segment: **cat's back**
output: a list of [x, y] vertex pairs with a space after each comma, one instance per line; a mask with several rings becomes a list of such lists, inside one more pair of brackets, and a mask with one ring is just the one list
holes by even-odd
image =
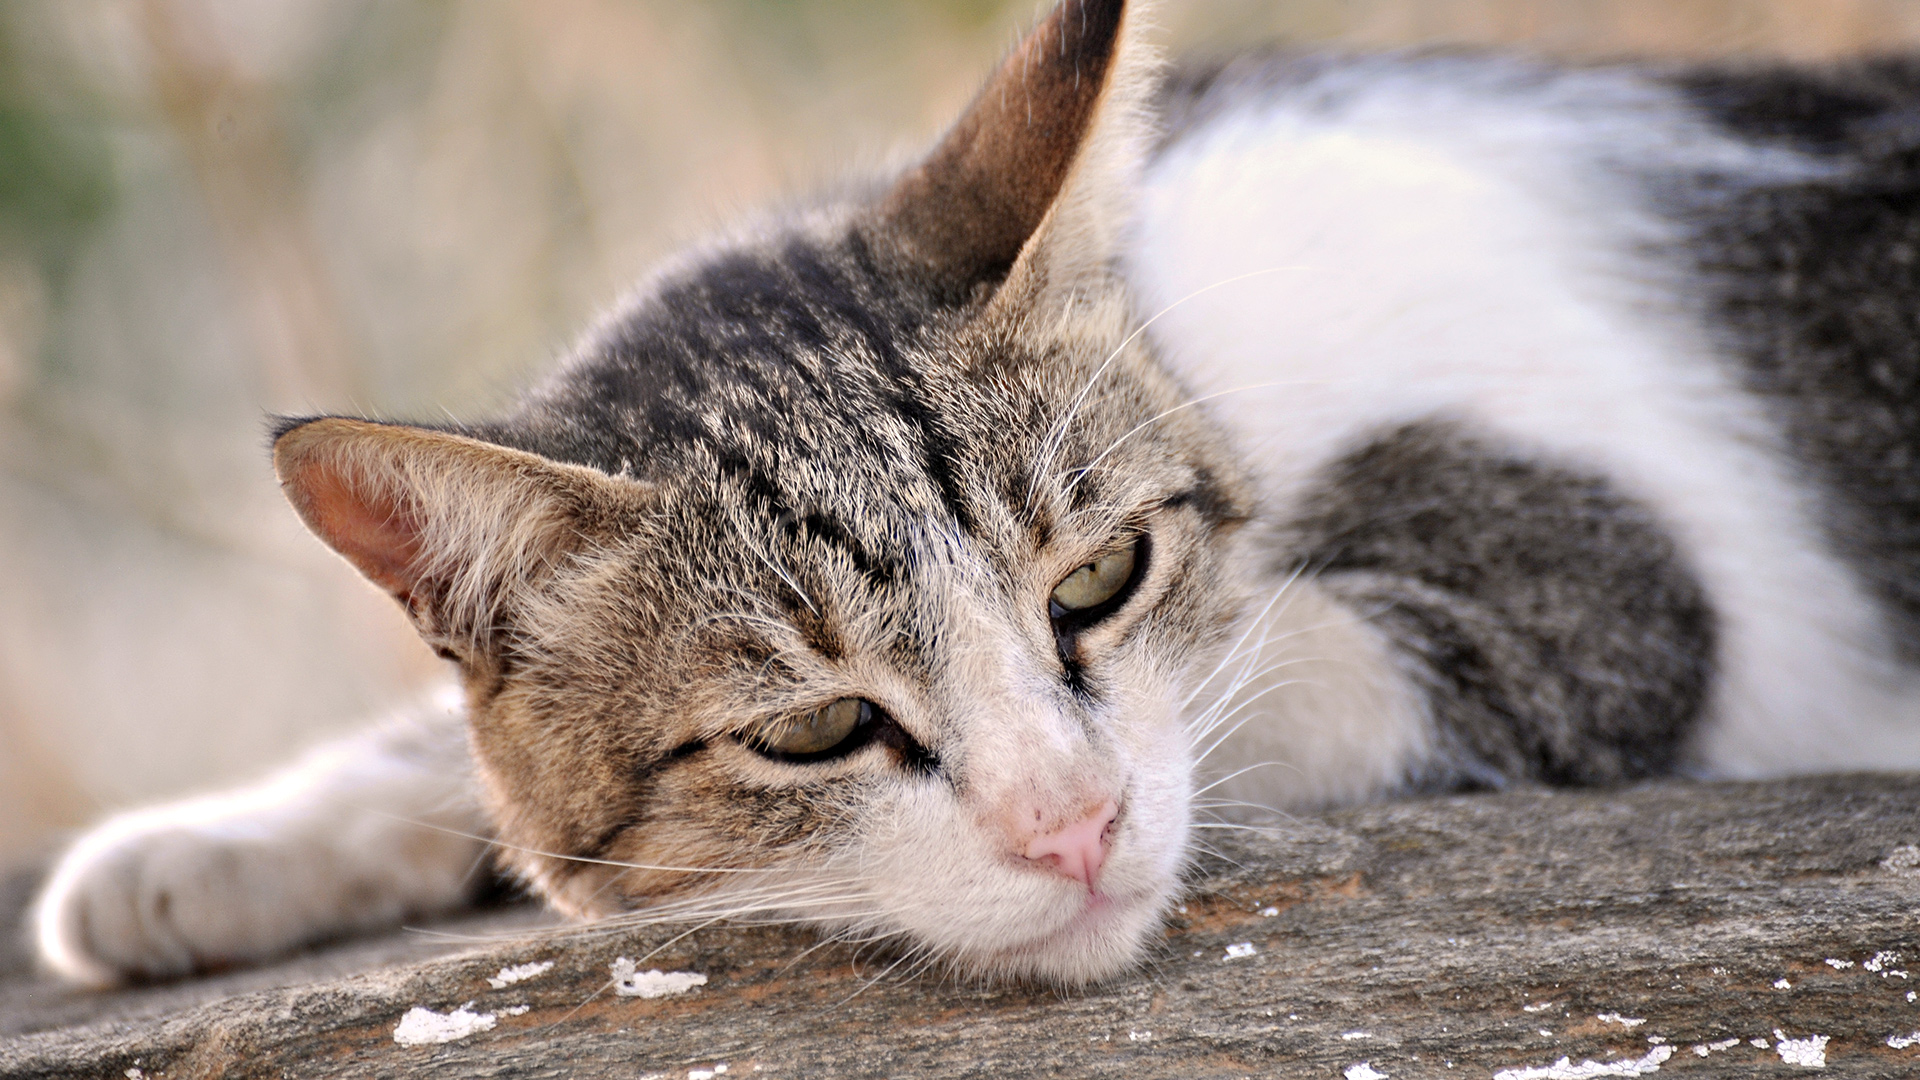
[[[1737, 773], [1920, 760], [1910, 662], [1920, 637], [1920, 283], [1920, 66], [1896, 59], [1817, 69], [1557, 67], [1501, 56], [1419, 55], [1343, 58], [1266, 55], [1188, 69], [1168, 82], [1164, 135], [1146, 170], [1128, 267], [1163, 351], [1250, 451], [1275, 522], [1327, 499], [1331, 463], [1443, 422], [1520, 461], [1552, 464], [1646, 510], [1710, 598], [1714, 687], [1696, 753], [1712, 769]], [[1554, 536], [1528, 539], [1551, 553]]]

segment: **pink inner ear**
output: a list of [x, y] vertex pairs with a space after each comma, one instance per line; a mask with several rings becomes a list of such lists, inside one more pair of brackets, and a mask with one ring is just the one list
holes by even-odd
[[289, 479], [296, 501], [311, 529], [370, 579], [407, 603], [417, 583], [420, 546], [420, 525], [404, 500], [387, 496], [371, 497], [354, 485], [350, 477], [326, 466], [310, 465]]

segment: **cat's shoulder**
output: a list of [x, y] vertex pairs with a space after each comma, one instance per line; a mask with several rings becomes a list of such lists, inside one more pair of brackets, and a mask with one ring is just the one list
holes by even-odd
[[[1266, 47], [1232, 54], [1189, 58], [1172, 65], [1160, 90], [1160, 153], [1223, 125], [1244, 124], [1283, 115], [1329, 123], [1390, 123], [1397, 119], [1486, 110], [1505, 118], [1550, 115], [1567, 125], [1587, 124], [1596, 138], [1612, 139], [1617, 149], [1636, 140], [1606, 121], [1627, 120], [1653, 135], [1676, 120], [1734, 142], [1825, 157], [1882, 158], [1920, 147], [1920, 54], [1893, 54], [1812, 61], [1749, 57], [1694, 61], [1560, 62], [1508, 52], [1483, 50], [1409, 50], [1375, 53], [1336, 53]], [[1669, 153], [1685, 148], [1668, 142]]]

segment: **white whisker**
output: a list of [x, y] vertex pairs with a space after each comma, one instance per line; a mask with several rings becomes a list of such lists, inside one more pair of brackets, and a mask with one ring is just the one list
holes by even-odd
[[1139, 337], [1163, 317], [1183, 305], [1215, 289], [1253, 278], [1291, 270], [1311, 269], [1304, 266], [1279, 266], [1256, 271], [1221, 280], [1197, 290], [1172, 302], [1143, 322], [1120, 343], [1095, 370], [1059, 420], [1049, 431], [1047, 439], [1043, 442], [1041, 459], [1037, 461], [1029, 483], [1024, 505], [1031, 508], [1041, 477], [1048, 475], [1073, 420], [1085, 399], [1115, 360]]
[[[1252, 713], [1237, 720], [1224, 732], [1207, 745], [1206, 749], [1195, 755], [1193, 760], [1196, 764], [1203, 762], [1215, 752], [1246, 724], [1264, 714]], [[1268, 688], [1228, 714], [1229, 718], [1257, 700], [1267, 692], [1299, 684], [1314, 685], [1306, 680], [1289, 680]]]
[[1199, 795], [1248, 772], [1261, 768], [1272, 767], [1282, 767], [1298, 773], [1302, 770], [1289, 763], [1271, 760], [1247, 766], [1225, 776], [1219, 778], [1195, 790], [1192, 794]]
[[757, 557], [799, 596], [816, 618], [821, 616], [820, 610], [811, 598], [776, 560], [773, 556], [756, 545], [753, 549]]
[[1213, 830], [1230, 830], [1251, 832], [1265, 836], [1274, 835], [1278, 830], [1272, 826], [1260, 826], [1238, 823], [1216, 822], [1193, 823], [1190, 827], [1194, 829]]
[[1282, 381], [1251, 384], [1198, 397], [1163, 411], [1147, 420], [1141, 422], [1117, 438], [1104, 450], [1084, 466], [1069, 471], [1075, 473], [1074, 479], [1065, 486], [1063, 493], [1070, 494], [1086, 476], [1131, 437], [1150, 426], [1176, 413], [1214, 399], [1252, 390], [1295, 385], [1308, 385], [1298, 381]]
[[1304, 563], [1281, 584], [1258, 614], [1251, 619], [1246, 629], [1230, 649], [1225, 657], [1205, 679], [1201, 680], [1179, 706], [1183, 711], [1239, 653], [1248, 638], [1260, 627], [1275, 604], [1286, 595], [1305, 570]]
[[[1189, 744], [1193, 746], [1209, 736], [1220, 727], [1271, 693], [1297, 685], [1320, 685], [1317, 681], [1308, 679], [1289, 679], [1266, 686], [1257, 692], [1240, 700], [1235, 706], [1211, 721], [1204, 727], [1192, 733]], [[1208, 753], [1254, 716], [1247, 716], [1233, 724], [1232, 729], [1213, 743]], [[1315, 660], [1302, 659], [1273, 664], [1265, 671], [1269, 672], [1302, 663], [1311, 663]]]
[[1262, 812], [1293, 822], [1302, 820], [1297, 816], [1265, 804], [1229, 799], [1207, 799], [1205, 800], [1195, 800], [1192, 805], [1198, 810], [1210, 813], [1222, 808], [1235, 807]]
[[634, 863], [557, 853], [510, 844], [495, 838], [463, 831], [413, 818], [370, 809], [372, 813], [428, 829], [481, 842], [500, 849], [571, 862], [647, 871], [702, 874], [732, 874], [765, 872], [764, 868], [688, 867]]

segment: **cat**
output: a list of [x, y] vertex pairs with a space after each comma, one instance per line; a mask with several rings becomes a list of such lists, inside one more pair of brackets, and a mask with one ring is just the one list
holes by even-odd
[[1337, 58], [1258, 54], [1163, 72], [1133, 3], [1065, 0], [1034, 28], [930, 153], [903, 171], [745, 227], [664, 267], [503, 418], [464, 425], [297, 417], [275, 428], [273, 467], [306, 525], [397, 601], [459, 676], [460, 691], [247, 789], [121, 815], [82, 837], [53, 872], [33, 915], [45, 964], [82, 984], [173, 976], [464, 903], [485, 853], [560, 911], [583, 918], [754, 915], [879, 939], [971, 975], [1075, 985], [1123, 973], [1147, 952], [1195, 845], [1195, 822], [1418, 792], [1920, 765], [1920, 124], [1920, 64], [1890, 61], [1810, 69], [1557, 68], [1510, 57], [1414, 54]]

